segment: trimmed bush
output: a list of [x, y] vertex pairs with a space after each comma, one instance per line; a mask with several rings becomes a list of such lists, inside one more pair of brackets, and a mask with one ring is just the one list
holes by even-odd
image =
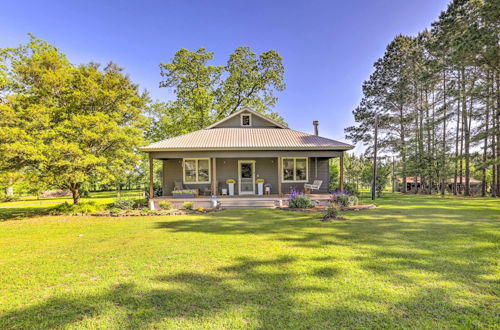
[[194, 206], [194, 203], [192, 202], [184, 202], [181, 208], [181, 209], [188, 210], [193, 210]]
[[160, 204], [159, 205], [160, 209], [165, 210], [171, 210], [173, 207], [172, 203], [167, 201], [162, 201], [158, 203]]
[[310, 198], [304, 195], [296, 195], [289, 199], [289, 208], [314, 208], [315, 206], [313, 202], [312, 202]]
[[330, 198], [330, 202], [339, 205], [340, 207], [344, 207], [353, 206], [358, 204], [358, 198], [348, 192], [344, 191], [334, 191], [333, 193], [332, 191], [332, 195]]
[[133, 200], [133, 208], [136, 209], [141, 209], [148, 206], [148, 200], [145, 198], [138, 198]]
[[126, 210], [133, 209], [134, 207], [134, 199], [118, 198], [111, 204], [110, 205], [110, 209], [117, 208], [117, 209]]
[[65, 202], [59, 205], [54, 209], [52, 213], [57, 214], [82, 214], [80, 213], [87, 214], [96, 213], [104, 209], [106, 205], [98, 204], [94, 201], [89, 201], [87, 202], [82, 202], [76, 205]]
[[333, 203], [331, 203], [324, 213], [323, 219], [324, 221], [332, 219], [339, 219], [340, 213], [340, 208], [337, 204]]

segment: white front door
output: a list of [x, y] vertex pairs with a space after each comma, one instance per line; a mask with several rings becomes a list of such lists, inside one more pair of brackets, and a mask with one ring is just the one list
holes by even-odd
[[255, 161], [251, 160], [238, 160], [239, 176], [239, 195], [250, 194], [255, 194]]

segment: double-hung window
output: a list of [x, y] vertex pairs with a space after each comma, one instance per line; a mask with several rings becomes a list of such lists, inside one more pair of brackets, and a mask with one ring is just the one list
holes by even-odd
[[283, 177], [283, 182], [308, 182], [308, 157], [286, 157], [282, 159]]
[[210, 158], [187, 158], [183, 160], [183, 178], [185, 184], [203, 184], [210, 183], [211, 174], [210, 163]]

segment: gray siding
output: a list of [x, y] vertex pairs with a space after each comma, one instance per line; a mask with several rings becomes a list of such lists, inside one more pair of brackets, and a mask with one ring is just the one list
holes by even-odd
[[[265, 179], [265, 183], [271, 183], [271, 194], [278, 194], [278, 181], [277, 158], [273, 157], [267, 158], [239, 158], [243, 160], [255, 160], [255, 169], [256, 179], [261, 178]], [[238, 187], [238, 158], [217, 158], [216, 163], [217, 179], [219, 194], [221, 188], [226, 186], [225, 180], [229, 179], [236, 179], [235, 190], [235, 194], [239, 194]], [[174, 181], [183, 182], [182, 159], [169, 159], [163, 161], [163, 196], [169, 196], [174, 187]], [[329, 158], [317, 158], [317, 174], [316, 172], [315, 157], [309, 159], [309, 167], [308, 180], [310, 184], [316, 179], [324, 181], [318, 193], [328, 193], [329, 189]], [[282, 193], [287, 194], [293, 188], [299, 191], [304, 191], [304, 183], [282, 183]], [[203, 192], [203, 189], [212, 185], [209, 184], [184, 184], [184, 188], [196, 188]], [[255, 190], [257, 193], [257, 186]]]
[[[250, 114], [252, 118], [252, 126], [249, 127], [276, 127], [274, 124], [253, 114]], [[241, 127], [241, 123], [240, 114], [216, 126], [217, 127], [226, 127], [224, 128], [233, 127]], [[245, 114], [249, 113], [245, 112], [241, 114]]]
[[[317, 158], [317, 174], [316, 171], [315, 160], [314, 156], [309, 158], [308, 177], [308, 183], [312, 184], [314, 180], [322, 180], [323, 182], [319, 190], [313, 193], [329, 193], [329, 158]], [[300, 191], [304, 191], [304, 183], [282, 183], [282, 193], [287, 194], [293, 189]]]

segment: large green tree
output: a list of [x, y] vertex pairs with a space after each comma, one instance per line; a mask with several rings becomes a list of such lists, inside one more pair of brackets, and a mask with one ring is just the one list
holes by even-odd
[[209, 64], [215, 58], [213, 53], [201, 48], [196, 51], [190, 51], [186, 49], [180, 49], [169, 62], [160, 64], [162, 80], [159, 86], [171, 89], [175, 96], [174, 100], [167, 102], [158, 102], [150, 106], [149, 113], [153, 123], [147, 134], [148, 139], [155, 140], [182, 134], [203, 128], [216, 121], [235, 112], [241, 107], [249, 106], [275, 120], [283, 122], [283, 118], [271, 110], [276, 104], [277, 99], [275, 92], [285, 90], [284, 75], [284, 69], [281, 56], [274, 50], [267, 51], [259, 55], [251, 51], [250, 47], [239, 47], [230, 56], [226, 66]]
[[4, 77], [1, 92], [0, 123], [0, 155], [2, 171], [21, 169], [29, 174], [35, 174], [51, 185], [69, 189], [72, 193], [74, 203], [79, 203], [82, 184], [92, 178], [98, 178], [103, 182], [114, 182], [126, 171], [134, 168], [138, 159], [136, 148], [142, 144], [142, 131], [145, 121], [142, 113], [148, 100], [148, 95], [139, 92], [138, 86], [116, 65], [111, 63], [103, 68], [94, 63], [75, 66], [55, 47], [31, 36], [30, 42], [18, 48], [2, 50], [2, 61], [0, 77]]

